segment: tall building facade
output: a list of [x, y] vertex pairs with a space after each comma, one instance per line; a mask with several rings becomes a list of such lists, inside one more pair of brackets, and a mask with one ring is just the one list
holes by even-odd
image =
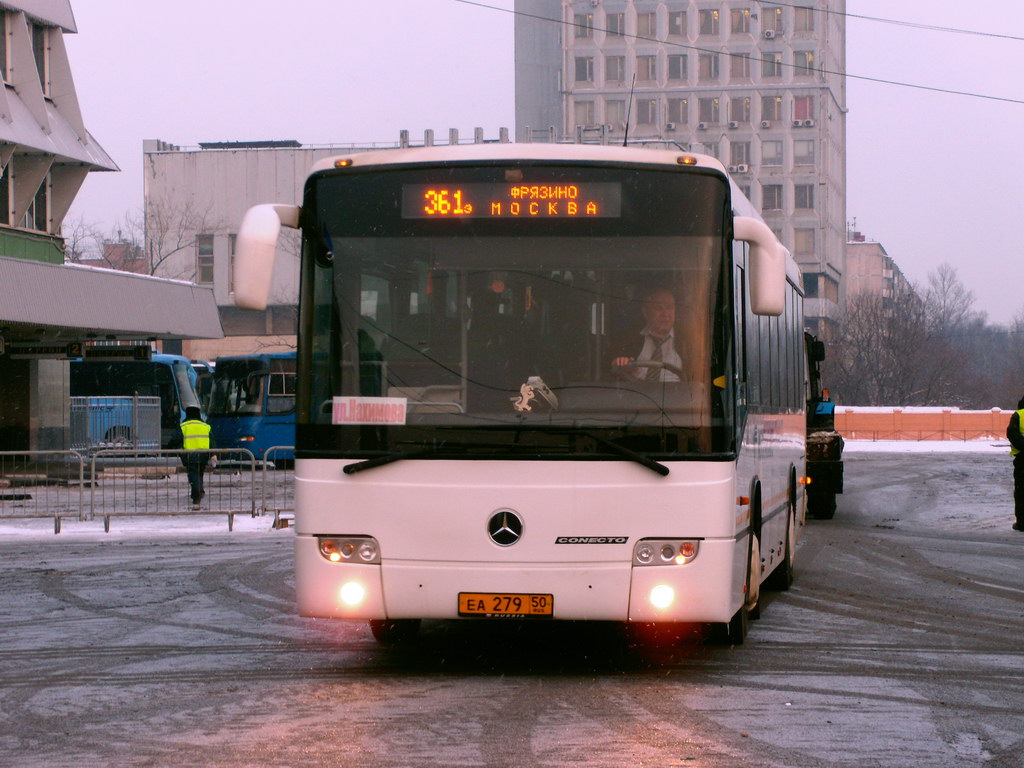
[[913, 293], [913, 287], [880, 242], [867, 239], [862, 233], [854, 231], [849, 236], [845, 276], [847, 295], [851, 297], [860, 294], [867, 294], [879, 297], [888, 302], [904, 299]]
[[664, 142], [715, 156], [729, 168], [737, 182], [802, 267], [808, 329], [825, 336], [838, 317], [843, 300], [846, 238], [845, 195], [846, 174], [845, 21], [845, 0], [812, 0], [782, 4], [744, 0], [515, 0], [516, 141]]

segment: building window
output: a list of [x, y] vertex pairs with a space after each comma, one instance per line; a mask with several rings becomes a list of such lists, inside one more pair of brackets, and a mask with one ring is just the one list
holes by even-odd
[[4, 81], [8, 81], [7, 50], [7, 14], [0, 10], [0, 76]]
[[814, 118], [814, 96], [795, 96], [793, 104], [794, 109], [793, 116], [793, 120], [808, 120]]
[[814, 9], [805, 7], [795, 7], [794, 27], [796, 31], [814, 31]]
[[623, 82], [625, 79], [625, 56], [605, 56], [605, 78], [606, 82]]
[[31, 223], [31, 228], [43, 232], [48, 232], [48, 212], [49, 190], [49, 173], [41, 184], [37, 191], [33, 201], [33, 213]]
[[795, 74], [801, 76], [812, 75], [814, 72], [814, 51], [794, 51]]
[[772, 184], [772, 185], [762, 185], [762, 211], [782, 210], [782, 185]]
[[712, 9], [704, 9], [698, 11], [698, 17], [699, 33], [702, 35], [718, 35], [720, 31], [720, 15], [718, 10]]
[[684, 98], [668, 98], [668, 122], [684, 125], [688, 123], [688, 99]]
[[651, 12], [637, 14], [637, 36], [653, 39], [656, 37], [656, 14]]
[[652, 98], [642, 98], [637, 100], [637, 119], [638, 125], [653, 125], [657, 123], [657, 100]]
[[794, 163], [798, 165], [815, 165], [815, 141], [811, 139], [809, 140], [794, 140]]
[[779, 166], [783, 165], [783, 142], [780, 140], [767, 140], [762, 142], [761, 147], [762, 151], [761, 164], [764, 166]]
[[794, 186], [795, 194], [795, 209], [814, 209], [814, 184], [798, 184]]
[[804, 273], [803, 278], [804, 292], [805, 298], [817, 298], [819, 295], [819, 273]]
[[782, 76], [782, 52], [766, 52], [762, 54], [762, 77], [767, 78], [777, 78]]
[[10, 179], [13, 168], [13, 157], [2, 170], [0, 174], [0, 224], [4, 225], [8, 225], [10, 221]]
[[575, 57], [575, 81], [578, 83], [593, 83], [593, 69], [594, 61], [593, 57]]
[[750, 33], [750, 27], [751, 13], [749, 9], [733, 9], [730, 11], [731, 19], [731, 29], [732, 33]]
[[745, 198], [750, 199], [751, 189], [750, 185], [739, 185], [739, 188]]
[[750, 97], [733, 97], [730, 101], [730, 120], [736, 122], [749, 123], [751, 118], [751, 101]]
[[595, 113], [593, 101], [578, 101], [574, 103], [574, 109], [575, 125], [580, 126], [590, 126], [595, 125]]
[[48, 77], [47, 67], [48, 63], [47, 51], [49, 30], [45, 27], [35, 24], [31, 24], [31, 42], [35, 61], [39, 77], [40, 83], [44, 96], [49, 96]]
[[656, 56], [652, 55], [641, 55], [636, 57], [637, 79], [643, 82], [650, 82], [657, 80], [656, 71]]
[[235, 261], [237, 246], [237, 234], [228, 234], [228, 254], [229, 260], [228, 289], [230, 293], [234, 293], [235, 287]]
[[605, 122], [611, 126], [611, 130], [624, 130], [626, 119], [626, 109], [624, 100], [610, 100], [605, 102]]
[[766, 31], [771, 31], [777, 33], [783, 32], [782, 17], [783, 8], [779, 7], [772, 8], [762, 8], [761, 15], [761, 19], [762, 29]]
[[208, 285], [214, 283], [214, 236], [211, 234], [198, 234], [196, 237], [196, 250], [197, 254], [195, 283]]
[[732, 53], [730, 56], [730, 77], [733, 79], [749, 79], [751, 75], [750, 64], [750, 55], [746, 53]]
[[734, 165], [749, 164], [751, 160], [751, 146], [750, 142], [732, 142], [730, 146], [730, 163]]
[[771, 95], [769, 96], [762, 96], [761, 105], [761, 119], [764, 121], [778, 121], [782, 119], [782, 96]]
[[687, 22], [686, 11], [670, 11], [668, 15], [668, 34], [671, 36], [687, 36]]
[[815, 230], [811, 228], [796, 228], [794, 231], [794, 255], [799, 256], [809, 256], [814, 254], [815, 238]]
[[673, 54], [668, 56], [668, 80], [687, 80], [687, 56], [684, 54]]
[[698, 99], [698, 118], [699, 122], [709, 124], [714, 124], [718, 123], [720, 119], [719, 115], [720, 99], [716, 97], [707, 97]]
[[624, 35], [625, 31], [625, 13], [611, 13], [606, 15], [606, 27], [608, 36], [616, 36], [620, 37]]
[[719, 142], [707, 142], [702, 145], [704, 149], [704, 154], [706, 154], [717, 159], [719, 155]]
[[584, 14], [574, 14], [574, 36], [577, 38], [593, 38], [593, 14], [588, 13]]
[[698, 79], [701, 81], [717, 80], [719, 76], [719, 56], [715, 53], [701, 53], [699, 56], [699, 64]]

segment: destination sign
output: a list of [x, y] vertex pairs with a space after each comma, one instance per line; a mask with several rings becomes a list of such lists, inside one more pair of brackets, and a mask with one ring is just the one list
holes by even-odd
[[402, 217], [406, 219], [560, 219], [617, 218], [621, 216], [621, 184], [608, 182], [570, 183], [474, 183], [450, 185], [411, 184], [402, 186]]

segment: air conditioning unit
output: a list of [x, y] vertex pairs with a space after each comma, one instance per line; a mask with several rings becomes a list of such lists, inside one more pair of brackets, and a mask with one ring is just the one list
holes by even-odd
[[760, 123], [760, 127], [763, 129], [767, 129], [771, 128], [771, 124], [772, 125], [770, 120], [762, 120]]
[[707, 123], [703, 122], [699, 122], [697, 126], [698, 130], [706, 130], [708, 126]]
[[677, 127], [675, 122], [670, 122], [666, 124], [665, 129], [668, 131], [675, 131]]
[[727, 126], [731, 129], [735, 129], [739, 127], [739, 122], [737, 121], [729, 121]]
[[805, 124], [803, 120], [796, 119], [792, 121], [793, 128], [794, 127], [801, 127]]
[[815, 123], [816, 122], [812, 119], [805, 119], [807, 120], [803, 120], [803, 126], [806, 127], [814, 127]]
[[738, 164], [735, 168], [735, 172], [740, 173], [747, 173], [751, 170], [748, 164]]
[[735, 173], [737, 172], [738, 166], [734, 165], [728, 165], [727, 169], [729, 173]]
[[774, 39], [777, 33], [773, 30], [764, 30], [763, 35], [765, 39]]

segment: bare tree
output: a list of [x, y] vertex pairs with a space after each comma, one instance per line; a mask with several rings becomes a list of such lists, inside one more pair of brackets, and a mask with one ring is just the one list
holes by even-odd
[[224, 223], [211, 215], [209, 209], [198, 204], [194, 197], [188, 197], [182, 202], [163, 199], [149, 199], [143, 220], [148, 274], [193, 281], [197, 278], [196, 246], [198, 235], [215, 233], [224, 229]]
[[890, 298], [864, 292], [850, 297], [838, 332], [833, 340], [829, 368], [833, 390], [842, 402], [853, 405], [915, 405], [939, 403], [949, 395], [952, 366], [929, 326], [926, 306], [918, 297], [912, 286], [905, 286]]
[[962, 328], [984, 319], [984, 314], [974, 310], [975, 297], [973, 293], [965, 287], [958, 277], [957, 270], [948, 263], [944, 263], [928, 274], [928, 285], [923, 295], [928, 312], [929, 323], [935, 328], [948, 330]]

